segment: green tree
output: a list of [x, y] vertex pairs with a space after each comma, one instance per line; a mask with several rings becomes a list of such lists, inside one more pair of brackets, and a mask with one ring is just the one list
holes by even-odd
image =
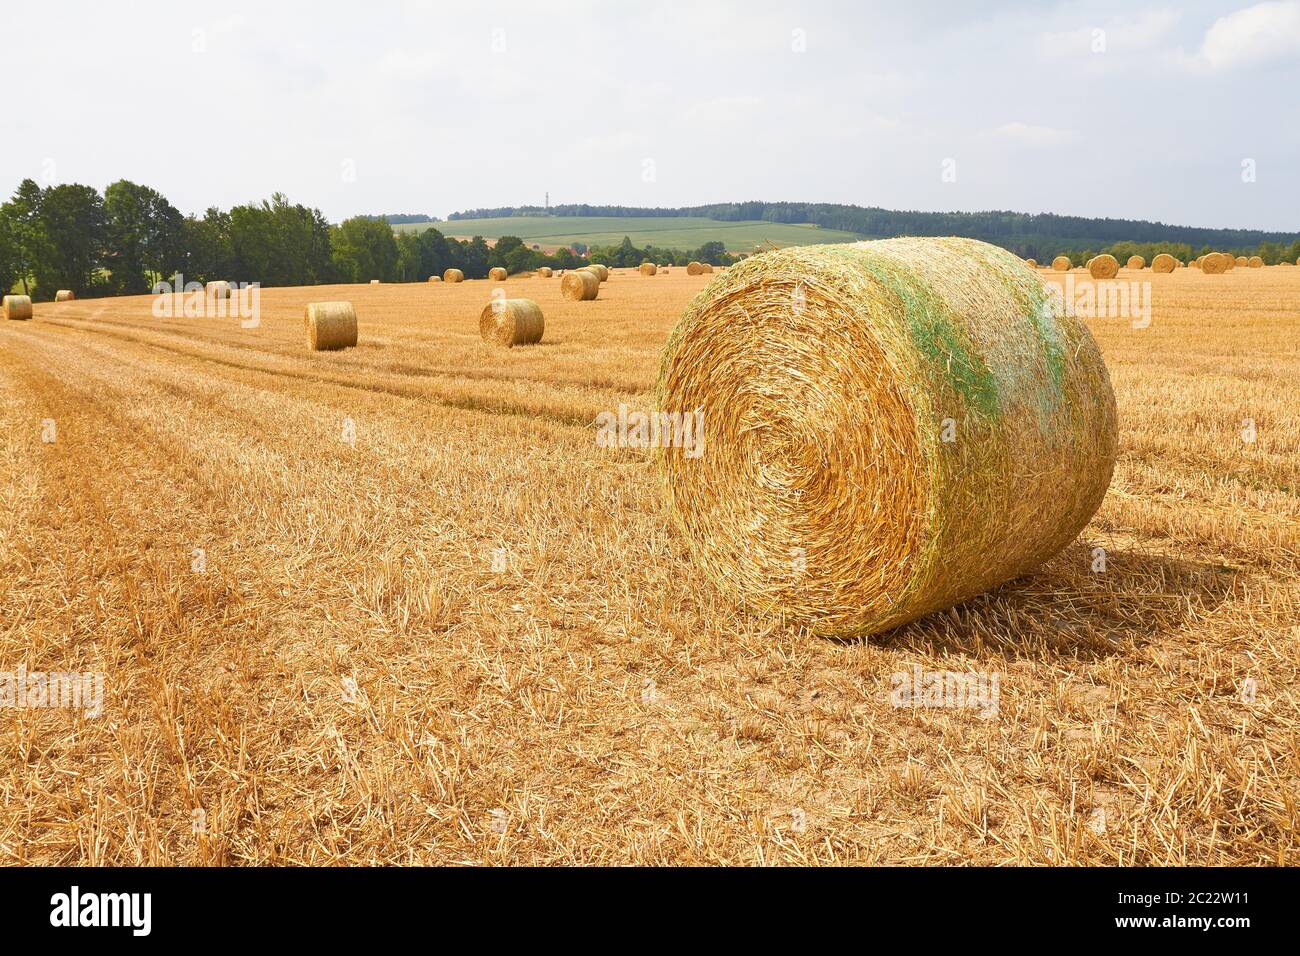
[[46, 255], [47, 243], [44, 226], [40, 211], [43, 194], [39, 186], [31, 178], [21, 181], [10, 201], [0, 207], [0, 211], [8, 225], [7, 232], [15, 271], [25, 294], [31, 294], [30, 280], [34, 276], [37, 265]]
[[57, 289], [72, 289], [79, 297], [91, 293], [97, 283], [97, 272], [103, 266], [108, 232], [108, 225], [102, 197], [91, 187], [78, 184], [62, 184], [45, 189], [41, 194], [40, 219], [45, 233], [45, 246], [34, 267], [37, 294], [43, 298], [52, 297]]

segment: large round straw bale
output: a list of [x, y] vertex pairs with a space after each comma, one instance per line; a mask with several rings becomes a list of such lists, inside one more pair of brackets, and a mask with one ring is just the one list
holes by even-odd
[[464, 274], [462, 270], [454, 268], [450, 268], [444, 271], [443, 280], [449, 283], [457, 283], [464, 281]]
[[1245, 256], [1236, 256], [1235, 259], [1235, 266], [1246, 267], [1249, 265], [1249, 259]]
[[643, 262], [638, 269], [643, 276], [654, 276], [657, 271], [657, 266], [653, 263], [647, 262]]
[[508, 277], [508, 273], [506, 269], [502, 267], [494, 267], [489, 270], [488, 278], [493, 281], [505, 281]]
[[537, 343], [541, 340], [544, 330], [544, 318], [540, 307], [531, 300], [522, 298], [514, 299], [497, 298], [487, 305], [480, 314], [480, 332], [483, 340], [492, 344], [510, 347]]
[[305, 310], [304, 318], [309, 348], [314, 351], [333, 350], [355, 346], [358, 340], [357, 316], [351, 302], [335, 302], [308, 303]]
[[610, 271], [606, 265], [598, 263], [592, 263], [584, 268], [594, 273], [602, 283], [609, 280], [610, 275]]
[[1230, 253], [1221, 253], [1224, 257], [1225, 267], [1225, 271], [1232, 271], [1235, 267], [1237, 258]]
[[694, 276], [703, 274], [704, 270], [702, 264], [696, 261], [692, 261], [687, 264], [686, 270], [688, 274]]
[[705, 262], [706, 263], [701, 263], [702, 269], [705, 274], [711, 274], [714, 272], [714, 268], [712, 264]]
[[1118, 275], [1119, 269], [1118, 261], [1109, 254], [1101, 254], [1090, 261], [1088, 268], [1090, 275], [1095, 279], [1104, 280], [1113, 279]]
[[217, 299], [229, 299], [231, 292], [231, 288], [229, 282], [222, 280], [214, 280], [206, 283], [205, 290], [207, 296]]
[[1202, 257], [1201, 264], [1201, 269], [1205, 274], [1214, 275], [1223, 274], [1227, 269], [1231, 257], [1224, 254], [1212, 252]]
[[703, 442], [665, 449], [661, 458], [676, 522], [697, 566], [740, 601], [828, 635], [877, 633], [966, 599], [1036, 568], [1072, 541], [1101, 503], [1113, 472], [1117, 443], [1115, 401], [1104, 363], [1090, 332], [1015, 255], [996, 246], [960, 238], [910, 238], [846, 245], [792, 247], [751, 258], [716, 280], [693, 300], [662, 354], [657, 407], [667, 413], [702, 413]]
[[30, 320], [33, 316], [33, 309], [30, 295], [5, 295], [0, 303], [5, 320]]
[[543, 266], [537, 270], [537, 276], [542, 277], [552, 277], [553, 271], [551, 267]]
[[1141, 270], [1145, 268], [1146, 263], [1144, 257], [1137, 255], [1129, 257], [1126, 263], [1126, 268], [1133, 270]]
[[566, 299], [580, 301], [593, 300], [597, 298], [600, 286], [600, 280], [595, 274], [585, 269], [579, 269], [565, 273], [561, 281], [561, 294]]
[[74, 290], [57, 290], [54, 299], [55, 302], [73, 301], [76, 298]]
[[1247, 264], [1249, 268], [1261, 268], [1264, 264], [1262, 257], [1257, 255], [1249, 257]]
[[1156, 273], [1168, 273], [1172, 272], [1177, 268], [1178, 262], [1172, 255], [1162, 253], [1155, 256], [1152, 261], [1152, 271]]
[[1071, 268], [1071, 261], [1067, 256], [1059, 255], [1053, 259], [1051, 267], [1054, 271], [1069, 271]]

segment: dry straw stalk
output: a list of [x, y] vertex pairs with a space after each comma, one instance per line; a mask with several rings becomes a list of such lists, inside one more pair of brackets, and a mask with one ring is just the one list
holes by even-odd
[[33, 316], [32, 300], [26, 295], [5, 295], [0, 305], [6, 320], [30, 320]]
[[485, 342], [506, 347], [534, 344], [541, 340], [544, 332], [544, 317], [541, 309], [534, 301], [522, 298], [512, 299], [497, 298], [487, 305], [480, 314], [480, 334]]
[[566, 272], [561, 281], [561, 295], [566, 299], [577, 301], [585, 301], [597, 299], [601, 282], [594, 273], [583, 269]]
[[704, 438], [699, 456], [667, 448], [661, 458], [676, 522], [697, 565], [732, 596], [822, 634], [876, 633], [946, 607], [1032, 570], [1071, 542], [1100, 505], [1112, 475], [1117, 443], [1115, 402], [1105, 364], [1087, 327], [1049, 296], [1043, 282], [1011, 252], [973, 240], [947, 238], [790, 248], [752, 257], [715, 280], [692, 302], [663, 352], [658, 400], [663, 412], [704, 412]]
[[350, 302], [337, 301], [307, 304], [304, 315], [304, 321], [309, 348], [314, 351], [333, 350], [355, 346], [358, 340], [358, 326], [356, 313]]

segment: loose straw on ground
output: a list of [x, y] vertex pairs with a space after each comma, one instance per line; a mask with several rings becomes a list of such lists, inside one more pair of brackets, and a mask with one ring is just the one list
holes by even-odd
[[863, 244], [795, 247], [750, 258], [711, 283], [690, 305], [663, 352], [656, 407], [669, 414], [701, 412], [704, 431], [695, 451], [667, 447], [660, 456], [680, 539], [699, 568], [739, 602], [824, 634], [870, 634], [904, 623], [1032, 571], [1075, 539], [1101, 502], [1113, 472], [1117, 443], [1115, 402], [1104, 363], [1084, 323], [1066, 311], [1041, 279], [1012, 253], [976, 240], [891, 239]]

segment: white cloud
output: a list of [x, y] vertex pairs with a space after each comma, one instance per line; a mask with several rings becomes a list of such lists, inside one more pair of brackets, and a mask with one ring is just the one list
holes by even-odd
[[1282, 57], [1300, 55], [1300, 2], [1285, 0], [1285, 2], [1266, 2], [1242, 9], [1219, 19], [1207, 31], [1197, 60], [1202, 65], [1216, 71], [1257, 64]]
[[1017, 145], [1038, 148], [1052, 148], [1068, 144], [1078, 139], [1078, 131], [1064, 130], [1046, 126], [1028, 124], [1017, 121], [1004, 124], [992, 131], [995, 137], [1012, 142]]

